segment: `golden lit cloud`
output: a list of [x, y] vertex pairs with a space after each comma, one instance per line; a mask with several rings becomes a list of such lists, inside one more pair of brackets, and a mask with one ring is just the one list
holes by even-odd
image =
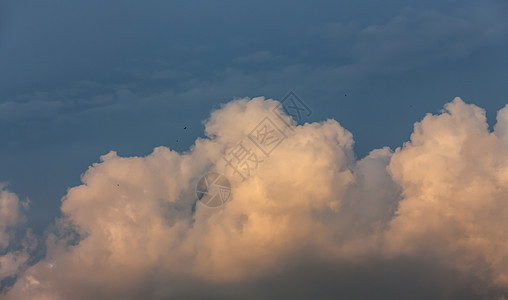
[[[180, 153], [161, 146], [145, 157], [119, 157], [114, 151], [105, 155], [82, 175], [82, 185], [70, 189], [63, 200], [61, 208], [63, 215], [46, 241], [47, 251], [45, 258], [21, 271], [14, 286], [3, 295], [5, 299], [131, 299], [144, 298], [163, 299], [182, 289], [182, 279], [218, 286], [248, 282], [289, 270], [298, 262], [324, 261], [331, 266], [345, 261], [369, 264], [370, 259], [429, 258], [437, 265], [464, 273], [478, 281], [474, 287], [480, 295], [489, 294], [493, 286], [500, 296], [508, 292], [508, 214], [508, 150], [507, 145], [508, 107], [500, 111], [494, 133], [489, 131], [484, 111], [457, 98], [446, 106], [441, 114], [427, 116], [416, 125], [410, 141], [394, 151], [387, 148], [373, 150], [366, 158], [355, 160], [352, 134], [334, 120], [287, 127], [274, 112], [278, 102], [261, 98], [235, 100], [214, 111], [205, 123], [207, 138], [199, 139], [188, 152]], [[249, 156], [256, 166], [246, 178], [235, 176], [224, 157], [243, 141], [252, 146], [249, 136], [265, 117], [278, 129], [280, 141], [272, 137], [277, 146], [267, 155]], [[222, 206], [212, 209], [196, 201], [196, 186], [201, 177], [210, 172], [225, 173], [231, 184], [231, 199]], [[3, 207], [16, 207], [18, 199], [13, 194], [2, 194]]]

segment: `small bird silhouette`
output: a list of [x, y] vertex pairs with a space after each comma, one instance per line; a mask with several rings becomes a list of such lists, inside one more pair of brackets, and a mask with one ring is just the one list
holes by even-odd
[[188, 129], [186, 128], [188, 127], [184, 127], [184, 130]]

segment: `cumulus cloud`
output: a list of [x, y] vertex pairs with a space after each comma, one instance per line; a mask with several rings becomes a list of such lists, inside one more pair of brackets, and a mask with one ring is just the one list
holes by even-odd
[[2, 286], [2, 281], [16, 275], [25, 264], [29, 258], [29, 252], [35, 246], [34, 239], [29, 231], [25, 231], [21, 235], [18, 229], [22, 229], [25, 219], [22, 210], [28, 208], [28, 201], [20, 202], [17, 195], [6, 190], [5, 185], [0, 183], [0, 289]]
[[397, 215], [386, 234], [391, 251], [410, 253], [433, 253], [450, 264], [464, 272], [472, 272], [487, 285], [498, 285], [506, 287], [508, 283], [507, 262], [507, 235], [506, 228], [508, 205], [508, 154], [504, 139], [503, 132], [507, 129], [502, 117], [506, 115], [507, 107], [499, 112], [501, 118], [493, 133], [489, 132], [484, 111], [473, 105], [467, 105], [458, 98], [451, 103], [447, 104], [443, 113], [438, 116], [429, 115], [416, 125], [411, 141], [393, 155], [390, 166], [390, 170], [394, 180], [401, 185], [404, 192], [404, 198], [399, 204]]
[[[353, 135], [334, 120], [288, 126], [278, 116], [277, 101], [255, 98], [235, 100], [214, 111], [205, 123], [206, 138], [199, 138], [188, 152], [181, 153], [159, 146], [147, 157], [120, 157], [114, 151], [106, 154], [82, 175], [82, 185], [71, 188], [62, 200], [61, 215], [45, 241], [46, 256], [36, 263], [11, 272], [18, 275], [17, 281], [1, 295], [6, 299], [79, 299], [252, 298], [306, 298], [315, 295], [356, 299], [375, 298], [499, 298], [508, 293], [507, 226], [508, 164], [507, 146], [508, 106], [500, 111], [494, 132], [489, 131], [484, 111], [457, 98], [447, 105], [440, 114], [430, 114], [416, 124], [410, 141], [394, 151], [388, 148], [377, 149], [358, 161], [353, 150]], [[263, 156], [258, 152], [257, 166], [246, 178], [238, 178], [223, 158], [240, 144], [253, 146], [248, 137], [265, 117], [280, 129], [282, 140], [270, 154]], [[219, 208], [211, 209], [196, 202], [195, 186], [202, 175], [210, 172], [224, 173], [231, 181], [231, 200]], [[18, 199], [14, 194], [2, 192], [2, 210], [17, 211]], [[14, 215], [0, 222], [0, 230], [16, 223]], [[376, 288], [377, 295], [364, 287]]]

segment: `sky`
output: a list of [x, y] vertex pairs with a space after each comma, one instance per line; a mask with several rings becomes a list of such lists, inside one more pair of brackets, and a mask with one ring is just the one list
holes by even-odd
[[[3, 299], [79, 299], [248, 298], [306, 298], [310, 295], [358, 299], [383, 298], [397, 297], [496, 299], [508, 296], [506, 226], [507, 167], [508, 39], [508, 4], [504, 1], [292, 1], [34, 1], [0, 1], [0, 285]], [[199, 206], [195, 194], [196, 183], [207, 172], [225, 173], [224, 155], [240, 141], [252, 142], [252, 132], [266, 116], [280, 131], [281, 142], [248, 178], [235, 182], [234, 174], [226, 174], [232, 185], [230, 201], [216, 209]], [[289, 92], [307, 106], [308, 114], [294, 123], [284, 123], [289, 112], [279, 105]]]

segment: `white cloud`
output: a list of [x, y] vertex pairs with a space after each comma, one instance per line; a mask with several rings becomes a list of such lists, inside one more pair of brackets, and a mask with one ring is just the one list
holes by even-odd
[[[457, 97], [453, 102], [447, 104], [443, 113], [437, 116], [429, 115], [421, 122], [416, 124], [411, 140], [393, 155], [390, 165], [390, 171], [395, 181], [401, 185], [405, 198], [400, 202], [396, 217], [391, 222], [390, 229], [386, 232], [389, 248], [396, 252], [411, 253], [419, 255], [432, 253], [462, 271], [475, 274], [484, 284], [508, 287], [508, 262], [505, 257], [508, 253], [507, 233], [508, 191], [508, 147], [495, 135], [506, 130], [506, 124], [499, 122], [495, 133], [489, 132], [484, 110], [472, 105], [467, 105]], [[506, 108], [500, 111], [500, 115], [506, 114]]]
[[9, 277], [15, 276], [29, 259], [29, 255], [28, 251], [34, 247], [34, 239], [28, 230], [19, 242], [15, 239], [19, 237], [16, 230], [22, 227], [25, 220], [21, 211], [22, 207], [28, 208], [28, 201], [24, 202], [20, 202], [18, 196], [5, 189], [5, 185], [0, 183], [0, 281]]
[[[256, 98], [232, 101], [213, 113], [205, 123], [207, 138], [199, 139], [187, 153], [179, 153], [161, 146], [145, 157], [120, 157], [114, 152], [105, 155], [82, 176], [82, 185], [70, 189], [62, 202], [63, 218], [57, 221], [57, 230], [48, 236], [46, 257], [21, 273], [15, 285], [3, 296], [7, 299], [160, 299], [174, 295], [194, 295], [199, 286], [236, 289], [275, 274], [288, 274], [295, 265], [318, 261], [338, 268], [345, 261], [368, 268], [373, 259], [390, 261], [397, 271], [397, 260], [430, 261], [436, 267], [424, 275], [432, 277], [444, 269], [459, 272], [474, 279], [477, 295], [508, 294], [507, 235], [508, 149], [504, 142], [507, 108], [500, 111], [495, 132], [489, 132], [484, 111], [457, 98], [438, 115], [428, 115], [416, 125], [410, 141], [394, 152], [387, 148], [375, 150], [358, 162], [354, 156], [352, 135], [333, 119], [285, 129], [286, 138], [244, 182], [232, 178], [232, 200], [219, 209], [209, 209], [201, 205], [194, 206], [196, 183], [205, 172], [224, 170], [223, 154], [247, 136], [265, 116], [282, 126], [272, 111], [277, 101]], [[453, 279], [443, 285], [454, 291]], [[8, 194], [10, 206], [18, 199]], [[79, 235], [79, 243], [75, 242], [73, 232]]]

